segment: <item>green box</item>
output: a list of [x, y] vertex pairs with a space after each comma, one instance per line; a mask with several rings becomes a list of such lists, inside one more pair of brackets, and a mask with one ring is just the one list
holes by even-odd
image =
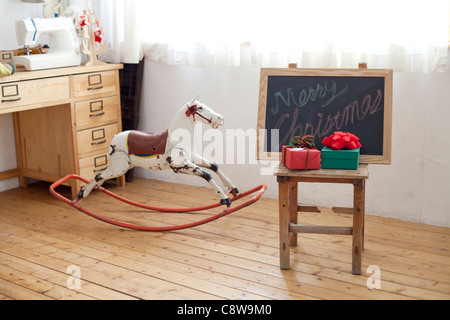
[[342, 150], [334, 150], [325, 146], [324, 146], [321, 152], [322, 162], [322, 168], [327, 169], [351, 169], [355, 170], [358, 169], [360, 149], [359, 148], [351, 150], [344, 149]]

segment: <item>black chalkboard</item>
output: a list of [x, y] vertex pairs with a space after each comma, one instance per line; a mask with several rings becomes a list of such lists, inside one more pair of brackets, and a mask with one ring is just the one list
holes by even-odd
[[[362, 145], [360, 152], [360, 163], [371, 163], [390, 164], [392, 96], [392, 70], [342, 69], [261, 69], [261, 75], [258, 129], [266, 129], [263, 137], [259, 137], [258, 149], [259, 159], [264, 159], [266, 155], [272, 155], [281, 152], [282, 145], [288, 144], [293, 136], [313, 135], [318, 149], [323, 147], [321, 142], [323, 138], [332, 134], [336, 131], [348, 131], [358, 136]], [[279, 136], [273, 136], [274, 130], [278, 129]]]

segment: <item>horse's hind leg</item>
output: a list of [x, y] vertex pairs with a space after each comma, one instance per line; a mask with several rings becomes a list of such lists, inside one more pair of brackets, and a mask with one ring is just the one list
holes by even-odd
[[171, 168], [175, 173], [180, 173], [194, 175], [201, 177], [207, 181], [216, 193], [220, 198], [220, 203], [229, 206], [231, 205], [231, 201], [223, 191], [217, 184], [209, 173], [202, 169], [198, 166], [186, 160], [184, 160], [182, 164], [180, 162], [178, 165], [173, 162], [169, 164]]
[[99, 187], [107, 180], [119, 177], [126, 173], [131, 167], [131, 162], [129, 156], [125, 152], [117, 151], [110, 155], [110, 161], [109, 165], [106, 170], [96, 175], [96, 176], [90, 183], [85, 186], [81, 188], [78, 194], [78, 198], [84, 198], [88, 196], [95, 187]]
[[224, 186], [231, 190], [235, 193], [238, 194], [239, 192], [238, 188], [232, 182], [219, 168], [216, 164], [198, 155], [195, 155], [194, 159], [194, 163], [198, 164], [200, 167], [204, 167], [211, 170], [217, 174], [221, 180]]

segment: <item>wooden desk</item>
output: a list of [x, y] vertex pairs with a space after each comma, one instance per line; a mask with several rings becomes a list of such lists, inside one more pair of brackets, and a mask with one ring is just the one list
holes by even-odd
[[[361, 274], [361, 253], [363, 249], [364, 237], [364, 214], [365, 192], [365, 181], [368, 177], [368, 169], [367, 165], [360, 164], [358, 170], [337, 170], [331, 169], [309, 170], [291, 170], [280, 163], [273, 173], [277, 178], [279, 190], [279, 217], [280, 239], [280, 265], [281, 269], [290, 269], [290, 250], [289, 246], [297, 246], [297, 233], [311, 233], [353, 235], [352, 256], [352, 274]], [[304, 207], [298, 206], [298, 182], [325, 183], [346, 183], [353, 184], [354, 189], [353, 204], [353, 227], [348, 227], [297, 225], [298, 213]]]
[[[105, 170], [109, 160], [108, 148], [111, 138], [122, 130], [121, 117], [119, 70], [124, 66], [120, 64], [108, 64], [97, 66], [85, 66], [33, 71], [20, 71], [9, 77], [0, 78], [0, 114], [13, 113], [18, 168], [0, 173], [0, 181], [18, 176], [22, 187], [27, 187], [27, 177], [52, 182], [72, 173], [77, 174], [92, 180], [98, 172]], [[76, 197], [81, 185], [79, 181], [71, 181], [72, 197]], [[125, 179], [121, 177], [118, 181], [122, 185]]]

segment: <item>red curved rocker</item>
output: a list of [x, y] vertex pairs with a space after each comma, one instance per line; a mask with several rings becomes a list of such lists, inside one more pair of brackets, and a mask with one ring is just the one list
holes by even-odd
[[[247, 201], [233, 207], [228, 207], [220, 213], [198, 221], [186, 224], [173, 226], [156, 227], [135, 225], [107, 218], [100, 215], [96, 214], [89, 210], [80, 206], [78, 203], [80, 199], [70, 200], [55, 191], [54, 189], [70, 179], [77, 179], [83, 181], [85, 184], [90, 182], [86, 179], [78, 175], [72, 174], [64, 177], [52, 184], [49, 189], [52, 194], [57, 198], [63, 201], [73, 207], [94, 218], [110, 224], [125, 228], [143, 231], [158, 232], [179, 230], [198, 226], [213, 221], [250, 205], [259, 200], [267, 188], [266, 185], [260, 185], [247, 191], [234, 196], [230, 201], [233, 202], [258, 191], [259, 192]], [[147, 205], [130, 200], [120, 196], [102, 187], [94, 187], [109, 196], [128, 204], [145, 209], [163, 212], [180, 213], [202, 211], [215, 208], [224, 205], [220, 203], [190, 208], [166, 208]]]

